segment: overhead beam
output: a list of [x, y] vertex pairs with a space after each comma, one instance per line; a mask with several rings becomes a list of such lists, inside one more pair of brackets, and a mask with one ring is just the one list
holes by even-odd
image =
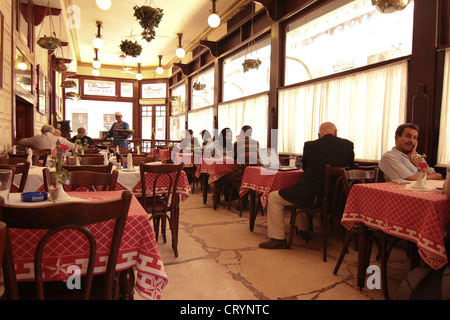
[[41, 24], [45, 17], [50, 15], [57, 16], [61, 14], [62, 9], [53, 8], [49, 8], [44, 6], [37, 5], [34, 5], [34, 25], [35, 27]]
[[218, 50], [218, 46], [217, 42], [210, 41], [206, 40], [199, 40], [199, 44], [209, 49], [211, 53], [214, 57], [218, 57], [219, 55]]

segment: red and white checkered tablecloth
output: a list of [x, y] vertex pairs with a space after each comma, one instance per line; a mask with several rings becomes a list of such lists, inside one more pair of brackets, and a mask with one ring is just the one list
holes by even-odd
[[198, 153], [185, 154], [187, 153], [180, 153], [176, 152], [178, 153], [174, 153], [174, 159], [173, 161], [175, 164], [179, 164], [183, 162], [185, 168], [186, 167], [192, 167], [200, 165], [202, 162], [202, 157], [201, 153], [197, 154]]
[[158, 160], [164, 162], [166, 162], [171, 159], [171, 151], [167, 149], [159, 149], [158, 154]]
[[[116, 190], [124, 190], [129, 189], [134, 195], [139, 196], [142, 194], [142, 184], [140, 180], [140, 172], [138, 171], [132, 172], [119, 171], [119, 175], [118, 182], [116, 186]], [[190, 195], [191, 190], [187, 176], [185, 172], [181, 170], [181, 172], [177, 188], [177, 193], [181, 196], [181, 200], [185, 201]], [[156, 195], [166, 194], [168, 191], [169, 182], [170, 178], [163, 174], [158, 180], [156, 187]], [[147, 196], [153, 196], [154, 192], [153, 185], [156, 174], [146, 173]], [[127, 186], [120, 183], [121, 181], [121, 175], [127, 175], [128, 179]], [[175, 176], [175, 173], [171, 174], [173, 180]], [[129, 185], [134, 185], [131, 189]], [[132, 182], [130, 183], [130, 177]]]
[[[131, 202], [123, 237], [119, 252], [117, 264], [117, 270], [121, 271], [133, 267], [137, 269], [136, 290], [144, 299], [160, 299], [163, 291], [168, 281], [155, 239], [153, 230], [146, 212], [142, 207], [137, 199], [133, 196]], [[78, 265], [82, 271], [87, 269], [88, 253], [88, 246], [80, 234], [72, 230], [65, 230], [56, 236], [48, 243], [44, 252], [44, 280], [63, 280], [68, 278], [67, 267], [71, 265]], [[34, 249], [40, 236], [45, 232], [41, 230], [29, 230], [11, 229], [14, 257], [19, 281], [34, 280]], [[99, 274], [104, 273], [106, 269], [106, 258], [109, 252], [108, 247], [111, 239], [113, 223], [109, 221], [95, 224], [89, 226], [97, 240], [97, 254], [94, 273]], [[108, 191], [104, 192], [68, 192], [73, 197], [96, 201], [120, 197], [122, 191]]]
[[431, 267], [436, 270], [446, 265], [448, 261], [443, 239], [446, 231], [450, 230], [450, 201], [442, 194], [436, 192], [412, 190], [407, 190], [404, 185], [398, 185], [391, 183], [379, 183], [375, 184], [358, 184], [353, 186], [349, 195], [341, 222], [349, 231], [355, 223], [362, 223], [369, 227], [382, 231], [387, 234], [415, 242], [424, 261]]
[[201, 165], [197, 165], [196, 176], [198, 179], [201, 173], [205, 173], [209, 175], [208, 184], [210, 184], [218, 180], [223, 176], [236, 170], [236, 164], [233, 160], [229, 159], [203, 158], [202, 157], [202, 161]]
[[270, 192], [289, 187], [295, 184], [299, 179], [303, 172], [302, 170], [280, 171], [266, 169], [263, 167], [248, 166], [245, 169], [239, 194], [242, 197], [250, 189], [262, 194], [261, 199], [261, 203], [264, 209], [266, 207], [268, 196]]

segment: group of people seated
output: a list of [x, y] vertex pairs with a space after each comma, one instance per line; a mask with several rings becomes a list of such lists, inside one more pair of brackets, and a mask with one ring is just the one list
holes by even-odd
[[[260, 243], [260, 248], [271, 249], [284, 249], [288, 248], [284, 230], [284, 207], [295, 205], [310, 209], [320, 206], [324, 192], [324, 174], [326, 163], [334, 167], [354, 167], [354, 149], [351, 141], [337, 137], [337, 128], [333, 123], [327, 122], [320, 125], [319, 130], [319, 140], [304, 142], [302, 165], [304, 172], [295, 185], [281, 190], [271, 192], [268, 197], [267, 213], [268, 217], [268, 233], [269, 241]], [[399, 126], [395, 133], [395, 145], [392, 150], [386, 152], [380, 160], [379, 167], [384, 175], [386, 181], [402, 180], [417, 181], [417, 173], [420, 159], [416, 152], [419, 133], [418, 125], [407, 123]], [[427, 166], [423, 166], [423, 171], [427, 173], [427, 179], [434, 180], [441, 180], [443, 176]], [[307, 226], [306, 216], [300, 216], [297, 226], [302, 230], [306, 230]], [[448, 177], [444, 184], [444, 193], [450, 201], [450, 183]]]

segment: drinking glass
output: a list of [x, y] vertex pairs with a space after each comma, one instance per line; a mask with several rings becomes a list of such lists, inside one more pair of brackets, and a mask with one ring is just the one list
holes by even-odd
[[12, 179], [12, 170], [6, 169], [0, 169], [0, 197], [2, 197], [7, 203], [9, 200], [9, 195], [11, 187]]

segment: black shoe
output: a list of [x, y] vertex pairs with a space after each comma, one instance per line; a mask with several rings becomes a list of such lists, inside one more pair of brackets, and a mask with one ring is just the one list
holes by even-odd
[[260, 248], [267, 249], [288, 249], [288, 247], [286, 239], [278, 240], [280, 239], [275, 239], [271, 238], [271, 240], [266, 242], [260, 243], [259, 246]]

